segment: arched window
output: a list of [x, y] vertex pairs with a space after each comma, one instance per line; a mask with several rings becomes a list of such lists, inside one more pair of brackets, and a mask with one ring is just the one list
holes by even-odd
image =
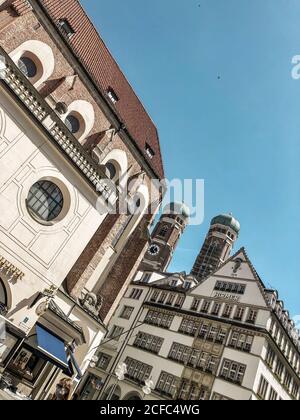
[[0, 278], [0, 305], [3, 304], [1, 305], [7, 306], [7, 295], [5, 287], [3, 282]]
[[55, 67], [55, 59], [51, 47], [43, 42], [36, 40], [28, 40], [21, 44], [9, 54], [15, 63], [16, 63], [20, 70], [30, 81], [38, 89], [44, 82], [50, 78], [54, 71]]
[[94, 126], [95, 120], [95, 115], [93, 106], [89, 102], [82, 100], [77, 100], [68, 105], [67, 114], [64, 118], [65, 124], [71, 133], [81, 142], [85, 140], [92, 130]]
[[163, 238], [165, 238], [168, 232], [169, 228], [166, 224], [165, 226], [163, 226], [159, 232], [159, 236]]

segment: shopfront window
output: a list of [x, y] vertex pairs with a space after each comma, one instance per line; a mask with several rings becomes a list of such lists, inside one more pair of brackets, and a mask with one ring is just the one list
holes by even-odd
[[81, 393], [81, 400], [93, 400], [95, 396], [99, 394], [103, 386], [103, 380], [93, 375], [90, 375], [86, 382], [86, 383]]
[[45, 366], [47, 362], [36, 355], [31, 350], [26, 347], [22, 347], [16, 354], [11, 361], [8, 367], [11, 372], [20, 376], [24, 379], [32, 383], [36, 380]]

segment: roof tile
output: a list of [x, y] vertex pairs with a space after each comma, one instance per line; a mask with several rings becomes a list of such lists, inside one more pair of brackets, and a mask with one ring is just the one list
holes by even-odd
[[[157, 130], [146, 110], [111, 54], [92, 23], [81, 6], [78, 0], [38, 0], [54, 23], [57, 24], [60, 19], [67, 19], [75, 32], [69, 42], [75, 54], [90, 75], [104, 96], [111, 87], [118, 96], [119, 100], [114, 106], [117, 113], [133, 139], [145, 158], [153, 169], [159, 178], [164, 178], [164, 172], [158, 134]], [[147, 142], [155, 152], [155, 156], [151, 159], [146, 155], [145, 148]]]

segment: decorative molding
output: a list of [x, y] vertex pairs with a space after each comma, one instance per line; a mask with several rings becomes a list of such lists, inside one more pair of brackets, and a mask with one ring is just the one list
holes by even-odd
[[98, 195], [102, 196], [108, 206], [113, 206], [117, 200], [116, 188], [113, 187], [111, 182], [87, 153], [77, 139], [72, 135], [63, 122], [55, 112], [29, 81], [22, 73], [4, 49], [0, 45], [0, 57], [3, 57], [4, 63], [0, 70], [1, 71], [0, 78], [7, 86], [18, 98], [37, 121], [41, 124], [56, 146], [81, 173]]
[[5, 275], [8, 276], [9, 280], [15, 281], [20, 280], [24, 277], [24, 273], [7, 260], [3, 257], [0, 254], [0, 272], [4, 272]]
[[79, 299], [79, 302], [82, 308], [83, 309], [91, 316], [95, 319], [100, 320], [99, 313], [103, 305], [104, 299], [101, 295], [97, 296], [96, 294], [92, 293], [88, 293], [81, 299]]

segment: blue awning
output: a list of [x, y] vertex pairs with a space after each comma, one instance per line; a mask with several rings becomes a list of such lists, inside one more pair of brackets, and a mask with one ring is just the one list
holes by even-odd
[[49, 358], [66, 368], [70, 367], [69, 366], [64, 341], [40, 325], [36, 325], [37, 341], [37, 347], [40, 352], [44, 354]]

